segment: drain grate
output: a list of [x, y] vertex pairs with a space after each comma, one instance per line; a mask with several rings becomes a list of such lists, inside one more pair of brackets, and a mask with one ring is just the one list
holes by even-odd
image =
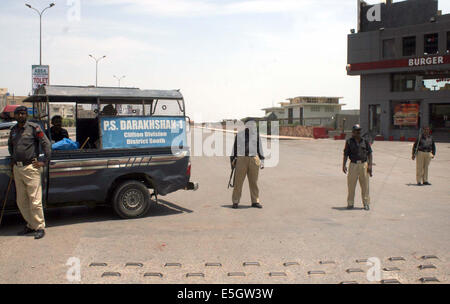
[[324, 265], [329, 264], [336, 264], [335, 261], [321, 261], [318, 263]]
[[227, 276], [232, 277], [242, 277], [247, 275], [243, 272], [231, 272], [227, 274], [229, 275]]
[[182, 264], [180, 263], [166, 263], [164, 267], [182, 267]]
[[401, 270], [397, 267], [387, 267], [383, 268], [383, 270], [388, 272], [395, 271], [399, 271]]
[[222, 267], [222, 264], [220, 263], [205, 263], [205, 266], [208, 267]]
[[356, 263], [367, 263], [368, 259], [364, 258], [365, 259], [358, 259], [357, 258]]
[[245, 262], [244, 261], [243, 266], [260, 266], [260, 263], [258, 262]]
[[345, 271], [348, 273], [364, 273], [364, 271], [362, 269], [358, 268], [350, 268]]
[[358, 284], [358, 282], [356, 281], [344, 281], [342, 282], [339, 283], [345, 285], [354, 284]]
[[392, 261], [405, 261], [405, 258], [403, 257], [390, 257], [389, 260]]
[[438, 259], [438, 257], [434, 255], [425, 255], [420, 258], [424, 260], [433, 259]]
[[121, 273], [117, 272], [105, 272], [100, 276], [103, 277], [120, 277], [121, 275]]
[[297, 262], [286, 262], [282, 264], [286, 267], [293, 266], [297, 266], [300, 264]]
[[381, 280], [381, 283], [384, 284], [402, 284], [396, 279], [384, 279], [386, 280]]
[[425, 264], [427, 265], [421, 265], [417, 267], [421, 270], [428, 269], [436, 269], [438, 268], [434, 265], [430, 264]]
[[433, 282], [441, 282], [435, 277], [424, 277], [419, 279], [422, 283]]
[[203, 273], [187, 273], [186, 276], [187, 278], [192, 277], [205, 277], [205, 274]]
[[285, 277], [288, 275], [284, 272], [270, 272], [269, 275], [271, 277]]
[[163, 276], [163, 274], [161, 273], [146, 273], [145, 272], [144, 277], [158, 277], [162, 278]]
[[316, 271], [316, 270], [312, 271], [308, 271], [308, 275], [324, 275], [326, 274], [325, 271], [319, 270]]
[[88, 266], [91, 267], [106, 267], [107, 265], [107, 263], [99, 263], [96, 262], [92, 263]]
[[144, 266], [143, 263], [127, 262], [129, 263], [126, 263], [125, 267], [142, 267]]

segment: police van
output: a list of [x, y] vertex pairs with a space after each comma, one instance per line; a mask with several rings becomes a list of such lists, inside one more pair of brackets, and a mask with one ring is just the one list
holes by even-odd
[[[51, 120], [50, 109], [57, 105], [68, 104], [74, 106], [75, 134], [71, 139], [79, 144], [76, 149], [53, 150], [49, 166], [45, 168], [43, 182], [43, 199], [45, 208], [82, 204], [110, 204], [119, 217], [126, 218], [136, 218], [145, 215], [153, 204], [157, 202], [158, 195], [165, 195], [180, 190], [196, 190], [199, 185], [190, 181], [191, 170], [190, 155], [187, 139], [188, 118], [185, 113], [184, 99], [179, 90], [143, 90], [131, 88], [84, 87], [78, 86], [43, 86], [23, 102], [33, 103], [33, 114], [28, 120], [39, 123], [51, 141]], [[3, 202], [10, 175], [10, 157], [2, 157], [0, 161], [0, 197]], [[15, 199], [15, 188], [13, 184], [7, 199], [6, 211], [17, 210]]]

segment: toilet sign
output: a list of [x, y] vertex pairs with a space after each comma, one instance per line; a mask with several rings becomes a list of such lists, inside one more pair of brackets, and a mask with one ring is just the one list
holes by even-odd
[[49, 66], [47, 65], [32, 65], [32, 90], [33, 94], [41, 85], [49, 85]]

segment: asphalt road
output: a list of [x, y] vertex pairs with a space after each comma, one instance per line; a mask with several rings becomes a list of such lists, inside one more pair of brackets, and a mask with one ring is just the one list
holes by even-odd
[[[450, 171], [450, 144], [437, 144], [438, 155], [429, 168], [432, 186], [415, 187], [415, 165], [410, 159], [411, 143], [393, 142], [376, 142], [373, 147], [375, 164], [370, 186], [372, 210], [367, 212], [358, 208], [350, 211], [346, 210], [346, 177], [341, 171], [343, 141], [325, 140], [292, 140], [280, 142], [280, 160], [278, 166], [261, 170], [260, 179], [261, 198], [264, 210], [248, 208], [250, 204], [247, 182], [244, 187], [241, 209], [231, 209], [231, 191], [227, 187], [230, 170], [228, 157], [192, 157], [192, 180], [199, 182], [200, 188], [197, 192], [180, 191], [161, 198], [160, 203], [151, 210], [147, 217], [134, 220], [118, 220], [109, 208], [70, 207], [46, 211], [47, 235], [43, 240], [16, 236], [16, 232], [22, 228], [20, 215], [7, 215], [0, 229], [0, 283], [67, 283], [66, 274], [69, 268], [66, 263], [71, 256], [81, 260], [81, 283], [338, 283], [344, 281], [367, 283], [366, 272], [371, 266], [355, 260], [374, 257], [381, 261], [380, 268], [399, 267], [391, 271], [382, 271], [382, 279], [396, 279], [402, 283], [418, 283], [421, 277], [435, 277], [441, 282], [449, 283], [450, 271], [450, 190], [448, 186]], [[437, 268], [421, 270], [417, 266], [431, 263]], [[101, 276], [106, 272], [119, 272], [121, 277]], [[357, 188], [356, 207], [361, 207], [360, 192]], [[205, 277], [185, 277], [189, 273], [202, 273]], [[246, 276], [228, 276], [232, 272], [243, 272]], [[155, 276], [144, 276], [145, 273], [161, 273], [163, 277]], [[425, 255], [435, 255], [438, 259], [421, 259]], [[252, 265], [244, 266], [243, 262], [258, 262], [259, 266]], [[404, 257], [399, 261], [390, 261], [389, 257]], [[222, 266], [205, 266], [205, 263], [220, 263]], [[324, 271], [324, 274], [308, 274], [308, 271]], [[346, 272], [351, 268], [360, 269], [364, 272]], [[106, 263], [106, 266], [90, 266], [91, 263]], [[166, 263], [180, 263], [182, 266], [165, 266]], [[269, 272], [281, 272], [280, 276], [270, 276]], [[319, 261], [330, 261], [335, 263], [321, 265]], [[284, 262], [297, 262], [285, 267]], [[126, 265], [126, 263], [142, 263], [142, 265]]]

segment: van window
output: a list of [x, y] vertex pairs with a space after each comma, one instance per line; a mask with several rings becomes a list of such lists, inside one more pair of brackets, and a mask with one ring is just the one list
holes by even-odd
[[183, 101], [181, 100], [155, 100], [153, 106], [152, 116], [182, 116], [184, 115], [183, 106]]

